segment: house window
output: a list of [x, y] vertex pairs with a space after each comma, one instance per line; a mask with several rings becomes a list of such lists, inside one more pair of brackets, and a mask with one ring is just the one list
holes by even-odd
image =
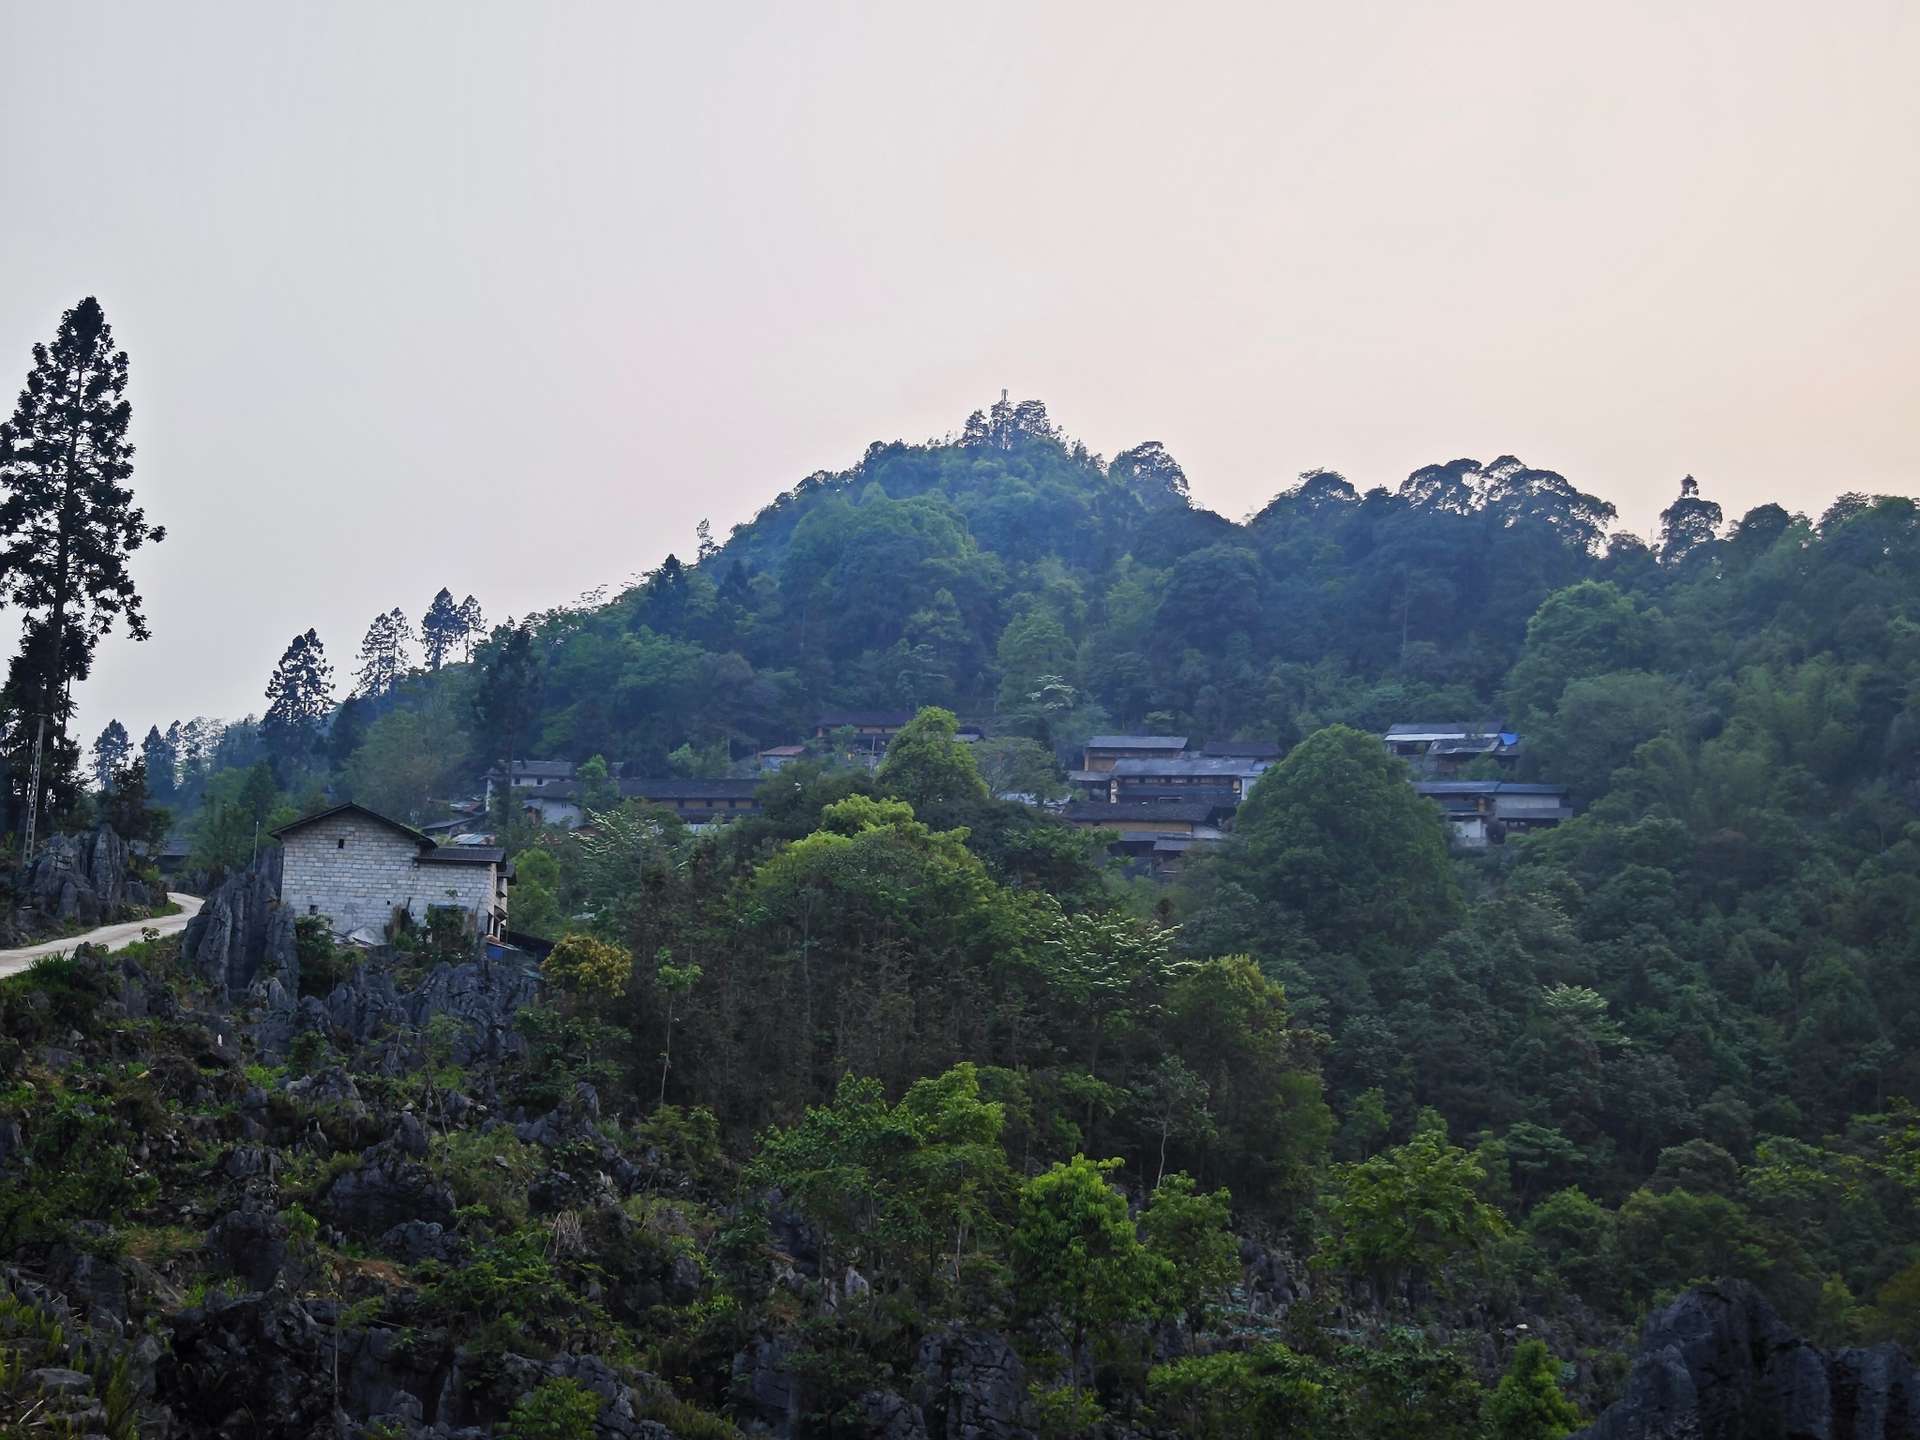
[[307, 913], [311, 916], [319, 913], [317, 904], [309, 904]]
[[346, 842], [344, 837], [336, 839], [337, 849], [344, 850]]

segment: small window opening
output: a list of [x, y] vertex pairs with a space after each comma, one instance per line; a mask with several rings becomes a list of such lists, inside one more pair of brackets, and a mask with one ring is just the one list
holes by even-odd
[[336, 842], [338, 849], [344, 850], [345, 846], [345, 838], [339, 838]]

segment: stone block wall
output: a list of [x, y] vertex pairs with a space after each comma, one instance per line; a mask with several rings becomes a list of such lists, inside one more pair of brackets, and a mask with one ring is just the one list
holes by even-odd
[[345, 814], [321, 821], [283, 837], [281, 899], [298, 916], [313, 914], [329, 917], [337, 934], [365, 930], [382, 933], [396, 908], [405, 906], [416, 920], [424, 920], [429, 906], [452, 904], [473, 915], [484, 932], [486, 914], [495, 904], [496, 866], [423, 863], [417, 842], [359, 815]]

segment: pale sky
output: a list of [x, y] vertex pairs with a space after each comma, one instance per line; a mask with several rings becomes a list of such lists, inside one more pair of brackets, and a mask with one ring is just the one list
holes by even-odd
[[369, 618], [397, 603], [416, 619], [439, 586], [477, 594], [492, 619], [562, 602], [689, 550], [699, 518], [723, 533], [813, 469], [851, 465], [870, 440], [940, 436], [1007, 386], [1101, 453], [1160, 438], [1188, 470], [1198, 502], [1239, 518], [1316, 465], [1389, 486], [1424, 462], [1513, 452], [1612, 500], [1642, 533], [1688, 471], [1733, 515], [1768, 499], [1816, 513], [1841, 489], [1913, 493], [1920, 475], [1920, 10], [1906, 3], [1625, 3], [846, 5], [47, 3], [0, 2], [0, 384], [9, 400], [63, 308], [95, 292], [132, 360], [137, 493], [172, 538], [136, 560], [154, 640], [107, 643], [81, 699], [80, 732], [253, 710], [291, 634], [316, 625], [344, 680]]

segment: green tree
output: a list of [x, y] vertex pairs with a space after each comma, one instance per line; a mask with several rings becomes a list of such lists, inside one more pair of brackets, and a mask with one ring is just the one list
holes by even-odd
[[1195, 1329], [1202, 1328], [1241, 1275], [1238, 1242], [1231, 1228], [1231, 1195], [1223, 1189], [1202, 1195], [1190, 1175], [1177, 1173], [1159, 1180], [1140, 1219], [1140, 1229], [1147, 1249], [1167, 1262], [1167, 1296], [1172, 1307]]
[[557, 938], [563, 918], [559, 898], [561, 875], [558, 859], [544, 847], [534, 846], [522, 850], [513, 856], [515, 879], [512, 891], [511, 923], [514, 930], [546, 939]]
[[1083, 1384], [1088, 1335], [1149, 1317], [1164, 1305], [1171, 1265], [1140, 1242], [1123, 1196], [1106, 1177], [1122, 1165], [1118, 1159], [1096, 1162], [1079, 1154], [1027, 1182], [1021, 1189], [1011, 1247], [1016, 1293], [1029, 1316], [1049, 1326], [1067, 1345], [1070, 1356], [1069, 1384]]
[[1370, 1276], [1379, 1292], [1390, 1291], [1400, 1277], [1433, 1277], [1460, 1254], [1477, 1251], [1508, 1230], [1503, 1217], [1479, 1197], [1478, 1189], [1486, 1174], [1470, 1153], [1448, 1143], [1443, 1132], [1428, 1130], [1400, 1146], [1338, 1169], [1327, 1214], [1332, 1232], [1326, 1254], [1337, 1268]]
[[1554, 712], [1568, 682], [1584, 677], [1637, 668], [1649, 657], [1653, 627], [1628, 596], [1612, 583], [1588, 580], [1547, 596], [1527, 624], [1525, 647], [1509, 675], [1506, 692], [1516, 722], [1529, 725]]
[[92, 748], [93, 765], [97, 789], [103, 793], [110, 793], [117, 773], [124, 767], [132, 750], [132, 742], [123, 724], [116, 718], [111, 720], [96, 739]]
[[596, 815], [613, 809], [620, 801], [618, 784], [611, 778], [610, 769], [604, 757], [595, 754], [577, 767], [574, 778], [582, 811], [590, 815]]
[[599, 1397], [576, 1380], [564, 1377], [546, 1380], [516, 1401], [507, 1418], [504, 1434], [510, 1440], [593, 1440], [602, 1403]]
[[661, 1061], [661, 1077], [658, 1103], [664, 1105], [671, 1062], [671, 1049], [676, 1008], [692, 991], [702, 977], [702, 967], [696, 964], [676, 966], [671, 963], [671, 952], [662, 947], [656, 958], [655, 983], [667, 1000]]
[[388, 612], [375, 616], [363, 640], [359, 655], [360, 666], [356, 673], [355, 696], [374, 699], [390, 694], [409, 670], [410, 660], [407, 647], [413, 636], [410, 624], [404, 614], [396, 607]]
[[317, 633], [311, 628], [291, 641], [270, 677], [266, 692], [268, 707], [260, 725], [261, 737], [272, 755], [286, 767], [302, 765], [312, 753], [321, 724], [331, 707], [332, 671]]
[[1269, 896], [1300, 917], [1310, 936], [1331, 949], [1351, 949], [1370, 940], [1405, 948], [1422, 944], [1456, 923], [1463, 911], [1438, 810], [1408, 785], [1403, 765], [1374, 737], [1342, 725], [1316, 731], [1256, 783], [1240, 810], [1225, 861], [1229, 875], [1255, 893]]
[[424, 819], [432, 796], [460, 769], [465, 757], [465, 734], [450, 724], [444, 705], [422, 710], [391, 710], [367, 729], [363, 743], [355, 750], [345, 766], [344, 785], [353, 799], [379, 812], [414, 823]]
[[122, 617], [133, 640], [145, 640], [149, 632], [128, 561], [145, 543], [163, 541], [165, 529], [149, 525], [130, 491], [133, 448], [129, 443], [128, 356], [114, 348], [114, 336], [98, 301], [91, 295], [63, 314], [53, 343], [33, 346], [33, 365], [10, 418], [0, 425], [0, 598], [24, 611], [22, 684], [13, 699], [31, 722], [33, 748], [41, 753], [41, 793], [29, 798], [29, 809], [37, 808], [42, 795], [70, 784], [66, 728], [72, 682], [89, 670], [95, 646]]
[[429, 671], [437, 671], [465, 636], [467, 626], [459, 606], [455, 604], [449, 590], [443, 587], [436, 594], [423, 617], [420, 630], [425, 662]]
[[480, 652], [480, 672], [472, 703], [485, 758], [500, 765], [503, 773], [509, 774], [530, 729], [538, 716], [542, 667], [531, 626], [523, 624], [496, 627]]
[[1517, 1345], [1508, 1369], [1486, 1402], [1485, 1411], [1489, 1440], [1562, 1440], [1583, 1422], [1579, 1411], [1559, 1388], [1559, 1367], [1542, 1340], [1528, 1339]]
[[883, 788], [907, 801], [917, 811], [984, 801], [990, 798], [978, 770], [970, 747], [956, 739], [957, 719], [951, 711], [932, 706], [919, 711], [892, 739], [874, 778]]

